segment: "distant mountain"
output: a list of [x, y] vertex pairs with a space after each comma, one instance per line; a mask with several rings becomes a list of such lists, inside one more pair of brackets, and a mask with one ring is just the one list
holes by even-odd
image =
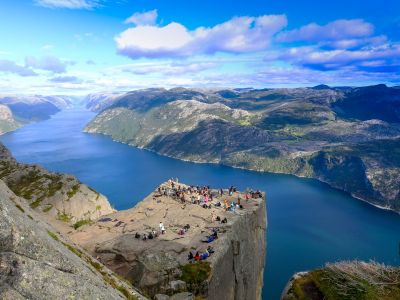
[[11, 131], [28, 123], [32, 122], [41, 121], [49, 118], [56, 113], [71, 106], [73, 104], [69, 96], [51, 96], [29, 95], [0, 95], [0, 134]]
[[217, 163], [254, 170], [291, 174], [318, 179], [376, 205], [400, 211], [400, 129], [399, 104], [400, 90], [380, 85], [360, 88], [333, 88], [255, 89], [239, 91], [235, 89], [214, 90], [172, 89], [150, 89], [134, 91], [121, 95], [112, 101], [106, 100], [107, 106], [97, 102], [96, 107], [105, 107], [93, 121], [87, 125], [85, 131], [104, 134], [133, 146], [149, 149], [158, 153], [185, 160]]

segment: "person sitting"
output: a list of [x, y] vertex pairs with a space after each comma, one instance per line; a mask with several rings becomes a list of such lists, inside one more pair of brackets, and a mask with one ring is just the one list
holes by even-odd
[[214, 247], [208, 246], [207, 249], [208, 253], [211, 254], [215, 252], [213, 248]]
[[189, 252], [188, 259], [190, 261], [194, 260], [194, 257], [192, 252]]
[[215, 205], [215, 207], [221, 207], [221, 202], [217, 202]]
[[190, 225], [188, 224], [186, 224], [183, 228], [187, 231], [190, 229]]
[[226, 217], [220, 222], [223, 223], [227, 223], [227, 218]]
[[216, 218], [216, 221], [221, 221], [221, 219], [218, 215]]
[[212, 236], [215, 238], [213, 239], [218, 239], [218, 234], [216, 230], [214, 230]]
[[214, 241], [215, 239], [214, 235], [211, 235], [207, 237], [207, 243], [210, 243]]
[[152, 233], [150, 232], [148, 235], [148, 239], [153, 239], [154, 237]]
[[195, 256], [194, 257], [195, 262], [196, 261], [200, 261], [200, 257], [199, 252], [196, 252]]
[[139, 233], [136, 232], [135, 234], [135, 238], [137, 239], [141, 239], [139, 238], [141, 237]]
[[147, 235], [145, 234], [143, 234], [142, 240], [145, 241], [147, 240]]

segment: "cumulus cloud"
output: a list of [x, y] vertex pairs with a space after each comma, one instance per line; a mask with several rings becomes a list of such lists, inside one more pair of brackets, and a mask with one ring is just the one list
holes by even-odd
[[342, 20], [344, 19], [334, 21], [322, 26], [315, 23], [309, 24], [297, 29], [281, 33], [278, 38], [279, 41], [286, 42], [304, 41], [311, 42], [331, 41], [346, 40], [371, 36], [374, 31], [374, 26], [370, 23], [366, 22], [361, 19]]
[[137, 26], [151, 25], [155, 25], [158, 15], [157, 10], [152, 10], [142, 13], [134, 13], [132, 16], [125, 20], [124, 24], [133, 24]]
[[25, 58], [25, 64], [27, 67], [31, 67], [35, 69], [39, 69], [53, 72], [54, 73], [62, 73], [66, 72], [66, 69], [68, 64], [73, 64], [70, 62], [62, 61], [56, 57], [52, 56], [46, 56], [39, 59], [36, 58], [31, 56], [29, 56]]
[[100, 5], [101, 0], [34, 0], [37, 5], [49, 8], [58, 8], [77, 9], [91, 9], [96, 7]]
[[37, 74], [33, 70], [28, 67], [19, 65], [12, 61], [8, 60], [0, 60], [0, 72], [11, 73], [19, 75], [24, 77], [31, 76], [37, 76]]
[[126, 30], [116, 37], [117, 48], [119, 53], [134, 59], [142, 57], [154, 58], [169, 57], [182, 57], [201, 54], [213, 54], [218, 52], [233, 53], [245, 53], [259, 51], [266, 49], [270, 44], [273, 36], [284, 28], [287, 24], [286, 16], [282, 15], [266, 15], [258, 17], [235, 17], [228, 21], [210, 28], [202, 27], [197, 28], [191, 31], [181, 24], [174, 22], [162, 27], [155, 25], [140, 25]]
[[81, 83], [82, 81], [82, 80], [75, 76], [57, 76], [50, 79], [49, 80], [50, 82], [59, 83]]

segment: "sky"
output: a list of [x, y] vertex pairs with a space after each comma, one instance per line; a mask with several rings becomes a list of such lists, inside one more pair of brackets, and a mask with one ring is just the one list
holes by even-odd
[[152, 87], [253, 87], [260, 88], [310, 86], [321, 84], [336, 86], [351, 86], [384, 83], [388, 85], [400, 85], [400, 0], [345, 0], [326, 1], [304, 0], [252, 0], [240, 1], [226, 0], [198, 1], [174, 0], [0, 0], [0, 94], [14, 93], [47, 94], [86, 94], [96, 92], [124, 91]]

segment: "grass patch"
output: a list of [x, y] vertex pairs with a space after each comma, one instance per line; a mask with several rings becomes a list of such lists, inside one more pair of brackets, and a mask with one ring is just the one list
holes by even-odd
[[80, 184], [76, 184], [74, 185], [73, 185], [69, 191], [67, 193], [68, 198], [70, 199], [78, 192], [80, 188]]
[[72, 252], [76, 255], [81, 258], [82, 256], [82, 252], [77, 249], [71, 245], [67, 243], [63, 242], [63, 245], [66, 247]]
[[28, 215], [28, 219], [29, 217], [32, 221], [33, 219], [34, 218], [30, 215]]
[[54, 239], [54, 240], [59, 241], [59, 239], [58, 235], [50, 231], [47, 231], [48, 235]]
[[207, 280], [211, 272], [211, 267], [209, 262], [205, 262], [201, 261], [202, 262], [190, 263], [192, 264], [187, 264], [181, 267], [182, 272], [181, 279], [182, 280], [189, 284], [199, 284]]
[[24, 213], [26, 211], [18, 204], [14, 205], [22, 212]]
[[49, 212], [53, 207], [53, 205], [51, 204], [46, 204], [48, 205], [44, 208], [43, 209], [42, 211], [45, 213]]
[[73, 226], [75, 230], [84, 225], [91, 224], [92, 224], [92, 221], [89, 219], [85, 219], [77, 221], [74, 225], [73, 223]]
[[294, 281], [292, 285], [292, 292], [295, 297], [290, 299], [301, 300], [306, 300], [310, 299], [315, 300], [379, 300], [400, 299], [400, 268], [389, 267], [374, 262], [368, 263], [356, 261], [354, 262], [341, 262], [333, 264], [328, 264], [325, 268], [312, 271]]
[[73, 217], [69, 214], [64, 213], [66, 212], [59, 213], [61, 212], [58, 212], [57, 219], [64, 222], [70, 222], [72, 218]]

